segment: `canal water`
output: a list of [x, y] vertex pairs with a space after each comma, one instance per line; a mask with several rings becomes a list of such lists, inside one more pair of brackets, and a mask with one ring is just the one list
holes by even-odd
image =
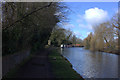
[[118, 55], [108, 53], [102, 52], [92, 52], [83, 48], [77, 47], [73, 47], [71, 48], [67, 48], [61, 49], [61, 54], [68, 59], [73, 66], [73, 69], [77, 71], [75, 72], [77, 72], [84, 78], [118, 78]]

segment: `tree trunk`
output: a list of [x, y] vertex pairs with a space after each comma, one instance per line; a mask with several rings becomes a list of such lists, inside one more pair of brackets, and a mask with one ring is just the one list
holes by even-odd
[[110, 45], [105, 37], [104, 36], [104, 40], [105, 40], [107, 45], [109, 45], [107, 47], [111, 46]]

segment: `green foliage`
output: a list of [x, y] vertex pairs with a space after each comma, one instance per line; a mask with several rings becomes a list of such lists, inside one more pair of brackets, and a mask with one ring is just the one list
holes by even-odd
[[74, 35], [72, 31], [65, 29], [59, 26], [56, 26], [53, 30], [49, 39], [51, 40], [51, 44], [58, 47], [62, 44], [68, 45], [73, 44], [82, 44], [82, 40], [78, 38]]
[[[2, 19], [3, 37], [2, 39], [3, 43], [3, 55], [10, 54], [14, 53], [23, 49], [30, 48], [32, 48], [32, 50], [36, 50], [44, 47], [44, 45], [46, 45], [52, 31], [52, 30], [55, 26], [57, 22], [59, 22], [60, 19], [55, 15], [54, 14], [58, 11], [60, 10], [59, 4], [57, 3], [52, 3], [50, 6], [50, 4], [49, 2], [44, 2], [36, 3], [38, 2], [33, 3], [29, 2], [20, 2], [22, 3], [16, 2], [14, 3], [6, 2], [2, 4], [2, 14], [3, 20]], [[28, 15], [27, 16], [27, 17], [24, 16]], [[38, 10], [39, 9], [41, 10]]]
[[61, 44], [65, 44], [66, 42], [66, 33], [65, 35], [66, 30], [62, 28], [61, 28], [58, 26], [56, 26], [53, 31], [50, 37], [51, 43], [52, 45], [56, 46], [60, 46]]

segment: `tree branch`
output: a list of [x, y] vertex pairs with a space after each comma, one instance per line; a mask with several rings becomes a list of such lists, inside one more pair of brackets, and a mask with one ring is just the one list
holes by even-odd
[[115, 26], [112, 22], [112, 26], [120, 30], [120, 27]]
[[104, 39], [108, 45], [109, 47], [110, 45], [105, 37], [104, 38]]
[[49, 5], [44, 6], [38, 9], [31, 12], [24, 16], [20, 19], [16, 21], [9, 26], [4, 28], [4, 30], [5, 30], [11, 26], [12, 26], [17, 23], [19, 22], [30, 15], [31, 15], [36, 12], [47, 7], [50, 7], [52, 3], [51, 1], [49, 4]]

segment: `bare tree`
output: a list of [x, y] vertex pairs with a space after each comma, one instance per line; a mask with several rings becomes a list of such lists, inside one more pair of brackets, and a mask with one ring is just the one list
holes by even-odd
[[111, 21], [112, 25], [113, 26], [115, 30], [115, 34], [117, 35], [118, 39], [118, 50], [120, 50], [120, 12], [119, 14], [120, 11], [117, 12], [119, 13], [115, 14], [115, 17], [114, 15]]

